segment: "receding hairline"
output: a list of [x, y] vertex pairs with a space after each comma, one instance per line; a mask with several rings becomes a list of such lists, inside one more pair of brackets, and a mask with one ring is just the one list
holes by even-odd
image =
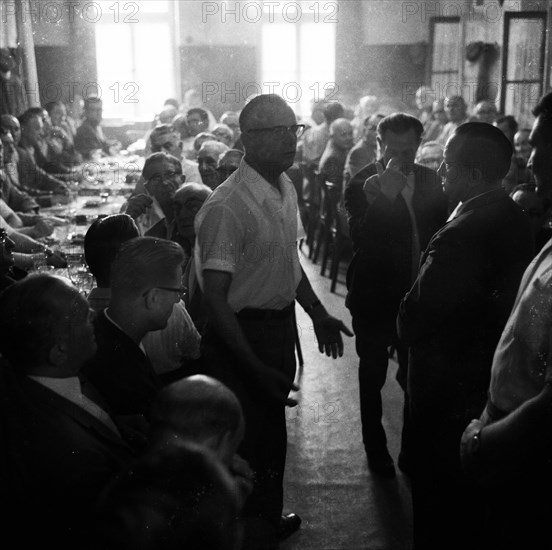
[[275, 114], [277, 109], [282, 109], [282, 112], [287, 111], [295, 117], [293, 110], [283, 98], [274, 94], [262, 94], [252, 99], [242, 110], [239, 117], [239, 125], [242, 132], [248, 129], [252, 122], [257, 122], [260, 124], [266, 123], [266, 120]]

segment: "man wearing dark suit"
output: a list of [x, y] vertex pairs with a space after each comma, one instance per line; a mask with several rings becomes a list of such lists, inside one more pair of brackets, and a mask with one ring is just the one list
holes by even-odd
[[[420, 255], [432, 236], [446, 221], [447, 204], [436, 172], [413, 163], [421, 138], [424, 126], [414, 117], [399, 112], [381, 119], [377, 129], [377, 138], [381, 155], [379, 162], [369, 165], [356, 174], [347, 185], [344, 196], [355, 253], [347, 274], [348, 294], [346, 304], [352, 314], [359, 364], [359, 380], [363, 442], [371, 471], [385, 477], [393, 477], [395, 473], [393, 462], [387, 449], [385, 432], [382, 425], [382, 410], [381, 389], [385, 383], [388, 363], [388, 348], [394, 345], [398, 353], [399, 369], [404, 380], [407, 364], [406, 352], [397, 342], [395, 321], [400, 301], [414, 280]], [[407, 430], [403, 427], [403, 439], [399, 466], [407, 468]]]
[[75, 138], [75, 149], [86, 159], [90, 159], [93, 152], [99, 150], [102, 156], [115, 154], [121, 149], [121, 144], [116, 140], [107, 139], [103, 131], [101, 124], [103, 113], [103, 105], [101, 99], [94, 97], [86, 98], [84, 107], [85, 119], [77, 130]]
[[175, 303], [179, 301], [182, 293], [182, 265], [185, 257], [182, 248], [176, 242], [150, 237], [138, 237], [122, 244], [111, 268], [111, 299], [109, 307], [99, 314], [95, 324], [97, 347], [96, 355], [84, 366], [83, 372], [105, 398], [115, 415], [141, 415], [149, 419], [151, 404], [162, 384], [145, 352], [141, 341], [148, 332], [162, 329], [166, 326]]
[[132, 459], [133, 453], [122, 438], [119, 431], [98, 394], [79, 378], [81, 366], [96, 351], [92, 322], [93, 315], [86, 301], [75, 288], [59, 278], [44, 274], [31, 276], [13, 284], [0, 295], [0, 352], [4, 360], [0, 368], [0, 409], [1, 469], [3, 537], [7, 540], [16, 540], [21, 548], [39, 547], [81, 548], [91, 534], [90, 525], [96, 501], [102, 489]]
[[411, 416], [412, 489], [414, 520], [414, 548], [467, 548], [479, 542], [477, 526], [481, 524], [481, 500], [475, 496], [461, 470], [459, 454], [459, 442], [464, 429], [472, 418], [479, 416], [485, 405], [494, 351], [509, 315], [524, 270], [533, 256], [533, 241], [528, 217], [501, 189], [501, 181], [508, 171], [512, 152], [511, 144], [499, 129], [486, 123], [471, 122], [459, 126], [448, 140], [439, 174], [443, 176], [445, 193], [456, 207], [445, 226], [432, 238], [423, 256], [417, 280], [402, 302], [398, 319], [399, 336], [409, 348], [408, 384]]

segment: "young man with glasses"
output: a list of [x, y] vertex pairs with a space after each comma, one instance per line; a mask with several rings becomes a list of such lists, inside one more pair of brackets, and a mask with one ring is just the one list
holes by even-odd
[[305, 127], [296, 123], [295, 113], [280, 96], [260, 95], [251, 100], [243, 109], [240, 119], [245, 156], [237, 170], [213, 192], [197, 215], [195, 225], [197, 232], [195, 253], [196, 271], [209, 316], [203, 340], [202, 359], [211, 373], [235, 392], [244, 410], [246, 425], [245, 437], [239, 451], [255, 471], [255, 486], [243, 513], [257, 526], [254, 534], [246, 529], [245, 541], [254, 536], [267, 548], [275, 547], [278, 542], [298, 529], [301, 521], [295, 513], [282, 516], [284, 475], [287, 442], [285, 406], [294, 406], [298, 402], [289, 396], [289, 391], [298, 389], [293, 382], [295, 374], [295, 352], [294, 301], [298, 301], [312, 319], [320, 350], [335, 358], [343, 353], [342, 332], [352, 335], [341, 321], [329, 315], [313, 291], [299, 261], [296, 242], [301, 235], [296, 194], [293, 184], [284, 173], [293, 163], [296, 154], [297, 140]]
[[142, 415], [148, 419], [152, 400], [162, 385], [141, 342], [150, 331], [156, 331], [166, 327], [174, 306], [179, 301], [182, 294], [182, 266], [184, 255], [181, 246], [174, 242], [150, 237], [138, 237], [123, 243], [111, 267], [111, 298], [109, 306], [98, 314], [95, 324], [97, 351], [95, 357], [84, 367], [84, 373], [105, 398], [115, 415]]

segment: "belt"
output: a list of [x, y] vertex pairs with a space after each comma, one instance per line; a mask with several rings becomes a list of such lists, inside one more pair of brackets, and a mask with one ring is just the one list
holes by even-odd
[[294, 307], [294, 303], [293, 303], [280, 310], [270, 309], [265, 309], [245, 308], [235, 314], [239, 320], [254, 320], [263, 321], [287, 319], [293, 315]]

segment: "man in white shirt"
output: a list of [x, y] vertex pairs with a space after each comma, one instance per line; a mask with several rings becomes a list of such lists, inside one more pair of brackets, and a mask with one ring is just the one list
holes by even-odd
[[196, 217], [196, 271], [210, 317], [203, 341], [205, 351], [202, 355], [210, 372], [236, 393], [244, 410], [247, 431], [239, 452], [255, 470], [255, 487], [245, 507], [244, 516], [257, 519], [263, 526], [263, 543], [270, 548], [299, 528], [301, 520], [295, 513], [282, 516], [283, 484], [287, 439], [284, 406], [297, 404], [288, 392], [299, 389], [293, 383], [295, 372], [295, 332], [293, 310], [296, 299], [312, 318], [320, 350], [335, 358], [343, 352], [342, 332], [352, 335], [342, 322], [329, 315], [313, 291], [299, 261], [297, 242], [299, 236], [297, 198], [293, 184], [284, 173], [292, 164], [296, 153], [297, 139], [303, 129], [292, 110], [280, 96], [260, 95], [251, 100], [243, 109], [240, 119], [245, 156], [238, 169], [212, 193]]

